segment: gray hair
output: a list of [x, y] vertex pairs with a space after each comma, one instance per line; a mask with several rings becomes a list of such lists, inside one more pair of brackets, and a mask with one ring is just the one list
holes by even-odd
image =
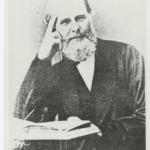
[[[44, 16], [44, 20], [45, 24], [47, 24], [49, 20], [49, 18], [51, 15], [55, 15], [56, 11], [55, 13], [55, 7], [56, 7], [54, 3], [57, 2], [54, 0], [48, 0], [46, 7]], [[91, 14], [91, 10], [92, 10], [89, 4], [88, 0], [83, 0], [84, 3], [87, 11], [90, 15]], [[60, 0], [57, 1], [58, 3], [59, 1]]]
[[[88, 0], [83, 0], [84, 3], [87, 11], [90, 15], [92, 9], [91, 8], [89, 4]], [[49, 0], [47, 5], [50, 5], [48, 7], [50, 8], [48, 9], [54, 10], [55, 6], [54, 5], [55, 1], [54, 3], [55, 0]]]

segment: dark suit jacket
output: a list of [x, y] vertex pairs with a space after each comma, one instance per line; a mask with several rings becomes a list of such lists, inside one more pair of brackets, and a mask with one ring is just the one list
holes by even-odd
[[102, 130], [102, 139], [95, 136], [88, 137], [83, 147], [90, 150], [94, 148], [102, 150], [140, 150], [145, 149], [145, 112], [144, 105], [145, 107], [144, 96], [144, 69], [143, 58], [135, 48], [127, 44], [117, 42], [98, 39], [97, 50], [95, 56], [95, 65], [94, 76], [92, 86], [92, 91], [90, 92], [86, 86], [74, 62], [65, 58], [60, 62], [52, 66], [50, 60], [40, 60], [36, 57], [33, 61], [22, 85], [18, 95], [14, 115], [15, 117], [24, 119], [33, 109], [35, 109], [34, 113], [27, 119], [35, 122], [44, 121], [53, 121], [58, 113], [59, 115], [59, 120], [65, 120], [71, 116], [77, 116], [84, 120], [90, 120]]

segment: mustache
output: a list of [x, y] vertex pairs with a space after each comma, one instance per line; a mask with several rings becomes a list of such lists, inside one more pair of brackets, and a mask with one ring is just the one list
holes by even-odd
[[79, 36], [74, 35], [74, 36], [68, 39], [68, 42], [72, 41], [70, 40], [81, 38], [81, 39], [87, 36], [83, 35], [79, 35]]
[[74, 36], [69, 38], [66, 43], [67, 44], [69, 44], [72, 40], [77, 39], [84, 40], [82, 39], [86, 38], [91, 42], [96, 44], [98, 42], [94, 40], [96, 39], [93, 38], [93, 35], [77, 35], [79, 36]]

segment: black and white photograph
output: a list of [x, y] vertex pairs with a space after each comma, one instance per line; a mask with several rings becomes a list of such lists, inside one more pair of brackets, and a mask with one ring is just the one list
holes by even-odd
[[9, 78], [8, 107], [9, 111], [7, 115], [9, 119], [9, 143], [7, 146], [9, 150], [146, 150], [146, 117], [145, 109], [146, 103], [145, 94], [147, 94], [145, 87], [146, 58], [147, 54], [147, 18], [146, 14], [147, 4], [145, 0], [61, 0], [7, 0], [7, 4], [8, 56], [8, 80]]

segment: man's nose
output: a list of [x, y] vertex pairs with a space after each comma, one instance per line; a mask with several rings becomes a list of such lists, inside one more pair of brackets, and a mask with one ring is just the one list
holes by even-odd
[[72, 28], [72, 32], [75, 33], [79, 33], [80, 29], [79, 25], [77, 23], [73, 23]]

